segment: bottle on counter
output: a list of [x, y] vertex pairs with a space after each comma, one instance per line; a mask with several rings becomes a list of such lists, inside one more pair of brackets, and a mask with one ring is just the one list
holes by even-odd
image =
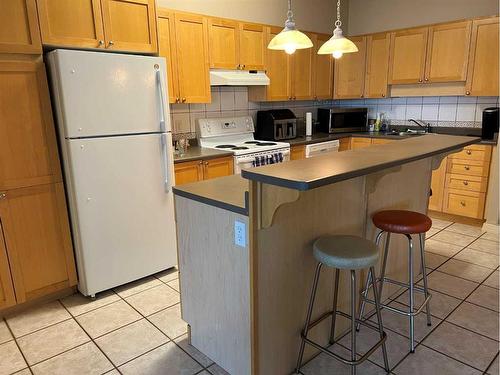
[[379, 112], [378, 114], [377, 112], [377, 117], [374, 126], [374, 131], [379, 132], [381, 130], [381, 126], [383, 121], [384, 113]]

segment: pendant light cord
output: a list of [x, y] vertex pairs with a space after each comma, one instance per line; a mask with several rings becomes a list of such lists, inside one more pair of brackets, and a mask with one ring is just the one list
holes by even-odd
[[340, 0], [337, 0], [337, 19], [335, 23], [336, 28], [337, 27], [340, 27], [342, 24], [340, 20]]
[[293, 21], [293, 13], [291, 9], [291, 0], [288, 0], [288, 5], [287, 18], [289, 21]]

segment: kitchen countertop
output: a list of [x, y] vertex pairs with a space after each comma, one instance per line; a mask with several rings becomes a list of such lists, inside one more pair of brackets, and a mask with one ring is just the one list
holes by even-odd
[[377, 145], [367, 148], [344, 151], [340, 153], [327, 154], [313, 158], [293, 161], [285, 163], [264, 166], [257, 168], [242, 170], [242, 177], [255, 181], [297, 190], [303, 191], [365, 175], [389, 168], [441, 154], [460, 149], [471, 144], [477, 143], [481, 140], [476, 137], [455, 136], [435, 134], [428, 134], [416, 137], [412, 137], [396, 142], [384, 145]]
[[174, 151], [174, 163], [186, 162], [191, 161], [203, 159], [210, 159], [229, 156], [231, 156], [234, 154], [232, 152], [228, 151], [205, 148], [197, 146], [190, 146], [187, 150], [185, 154], [181, 155], [177, 155]]

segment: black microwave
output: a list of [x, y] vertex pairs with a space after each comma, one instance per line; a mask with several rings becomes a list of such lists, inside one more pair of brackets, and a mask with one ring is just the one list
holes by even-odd
[[337, 107], [335, 108], [318, 108], [318, 118], [320, 130], [327, 133], [355, 132], [359, 131], [360, 132], [367, 131], [368, 117], [368, 112], [367, 108], [343, 107]]

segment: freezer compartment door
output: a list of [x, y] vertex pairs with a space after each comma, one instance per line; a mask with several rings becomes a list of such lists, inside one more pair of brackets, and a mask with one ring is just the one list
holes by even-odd
[[[48, 54], [51, 77], [55, 95], [59, 124], [65, 138], [88, 137], [107, 135], [132, 134], [170, 131], [169, 105], [164, 101], [168, 98], [164, 58], [99, 52], [68, 50], [57, 50]], [[166, 119], [165, 129], [160, 129], [162, 117]], [[165, 105], [161, 106], [162, 97]]]
[[169, 181], [173, 181], [173, 166], [170, 157], [169, 166], [165, 169], [163, 155], [164, 145], [171, 145], [171, 134], [154, 134], [135, 136], [109, 137], [91, 139], [67, 140], [65, 145], [67, 157], [66, 168], [72, 224], [80, 283], [79, 288], [84, 295], [94, 294], [177, 265], [177, 252], [173, 197], [171, 189], [165, 187], [165, 170], [167, 170]]

